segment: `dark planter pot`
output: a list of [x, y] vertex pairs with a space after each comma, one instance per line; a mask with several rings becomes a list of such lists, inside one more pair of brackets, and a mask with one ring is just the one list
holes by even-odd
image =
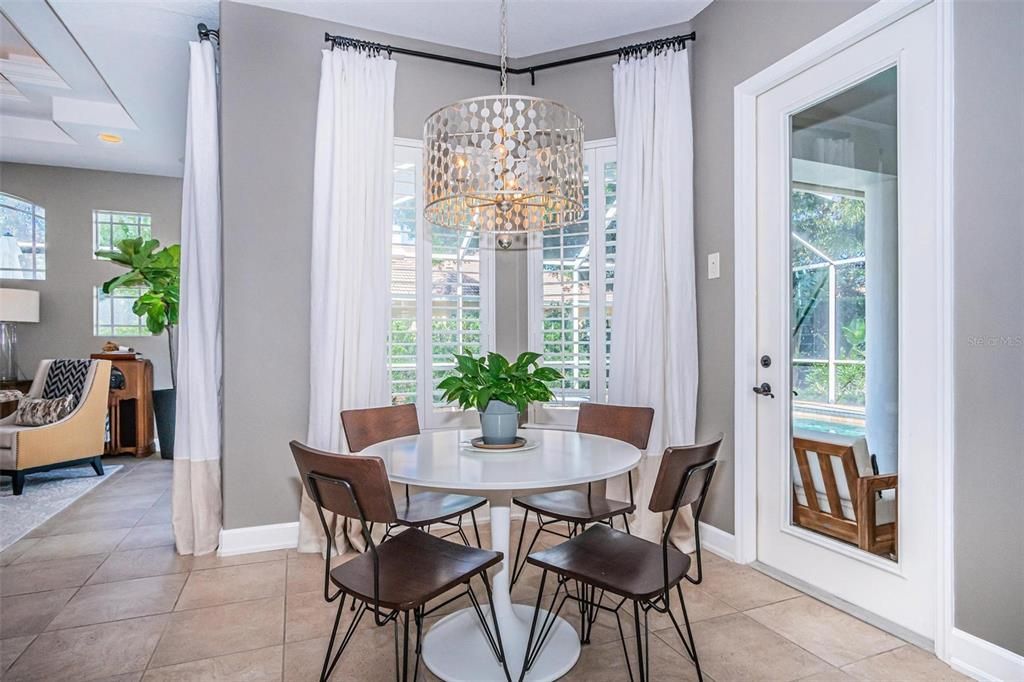
[[176, 389], [159, 389], [152, 392], [157, 434], [159, 439], [161, 458], [166, 459], [173, 459], [176, 403]]

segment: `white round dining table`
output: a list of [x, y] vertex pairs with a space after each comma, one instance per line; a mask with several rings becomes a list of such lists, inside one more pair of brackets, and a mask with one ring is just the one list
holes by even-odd
[[[510, 508], [512, 495], [560, 488], [605, 479], [627, 472], [639, 464], [642, 452], [627, 443], [605, 437], [560, 430], [524, 429], [519, 434], [537, 447], [518, 451], [479, 452], [467, 449], [464, 444], [481, 433], [477, 430], [433, 431], [378, 443], [363, 450], [362, 455], [382, 457], [391, 481], [432, 489], [475, 491], [489, 499], [492, 549], [504, 555], [498, 573], [493, 577], [493, 605], [512, 681], [520, 677], [535, 604], [513, 604], [510, 595]], [[499, 682], [506, 679], [500, 663], [495, 659], [474, 609], [467, 608], [442, 618], [428, 630], [423, 643], [423, 661], [434, 675], [449, 682]], [[579, 637], [569, 623], [559, 617], [552, 627], [543, 649], [524, 679], [532, 681], [556, 680], [574, 667], [580, 653]]]

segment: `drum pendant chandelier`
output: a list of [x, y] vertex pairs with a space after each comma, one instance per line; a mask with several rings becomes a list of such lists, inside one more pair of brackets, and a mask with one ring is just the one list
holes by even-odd
[[508, 249], [513, 235], [558, 228], [581, 221], [583, 214], [583, 123], [578, 115], [563, 105], [546, 99], [507, 93], [507, 0], [501, 0], [501, 43], [500, 94], [461, 100], [436, 111], [424, 123], [424, 148], [425, 220], [437, 226], [458, 230], [497, 233], [499, 245]]

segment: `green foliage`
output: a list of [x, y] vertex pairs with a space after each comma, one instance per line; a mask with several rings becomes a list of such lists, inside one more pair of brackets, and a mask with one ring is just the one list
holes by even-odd
[[177, 325], [179, 313], [180, 275], [180, 245], [171, 245], [159, 250], [159, 240], [135, 238], [121, 240], [116, 243], [114, 250], [102, 250], [95, 252], [98, 258], [109, 260], [127, 269], [128, 271], [103, 283], [102, 289], [105, 295], [124, 287], [147, 287], [133, 304], [133, 313], [145, 318], [147, 329], [155, 335]]
[[454, 354], [457, 364], [452, 374], [441, 381], [436, 388], [444, 392], [442, 398], [445, 402], [457, 402], [463, 409], [474, 408], [483, 411], [492, 399], [514, 405], [522, 412], [530, 402], [538, 401], [545, 402], [553, 399], [553, 395], [547, 383], [563, 379], [562, 374], [553, 368], [539, 366], [540, 353], [524, 352], [513, 362], [509, 362], [503, 355], [493, 352], [479, 358], [468, 355]]
[[849, 325], [842, 327], [842, 332], [847, 346], [846, 355], [849, 359], [866, 360], [866, 324], [864, 318], [857, 318], [851, 321]]

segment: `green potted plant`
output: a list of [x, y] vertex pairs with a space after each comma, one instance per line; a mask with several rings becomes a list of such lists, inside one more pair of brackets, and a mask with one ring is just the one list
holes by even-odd
[[524, 352], [513, 362], [509, 362], [503, 355], [493, 352], [479, 358], [468, 355], [454, 354], [457, 364], [453, 373], [438, 384], [438, 389], [444, 391], [442, 399], [447, 402], [456, 402], [464, 409], [476, 408], [479, 412], [484, 443], [488, 445], [514, 444], [519, 422], [519, 415], [532, 401], [550, 401], [554, 396], [546, 383], [562, 379], [563, 375], [553, 368], [539, 366], [540, 353]]
[[176, 328], [179, 316], [180, 268], [180, 246], [176, 244], [161, 248], [158, 240], [135, 238], [118, 241], [114, 250], [101, 250], [96, 252], [96, 256], [125, 267], [128, 271], [111, 279], [102, 284], [102, 291], [107, 295], [117, 289], [129, 287], [142, 287], [146, 288], [133, 303], [133, 313], [144, 318], [148, 330], [155, 336], [166, 331], [170, 363], [171, 389], [153, 390], [153, 401], [162, 458], [170, 459], [173, 455], [175, 419], [176, 381]]

